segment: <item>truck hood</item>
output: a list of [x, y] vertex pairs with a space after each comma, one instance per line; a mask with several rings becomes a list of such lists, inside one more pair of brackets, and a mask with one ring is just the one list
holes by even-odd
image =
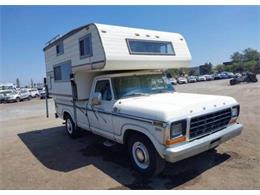
[[198, 115], [200, 115], [222, 109], [238, 104], [234, 98], [225, 96], [207, 95], [173, 92], [175, 93], [166, 93], [156, 94], [145, 96], [133, 97], [119, 100], [115, 103], [114, 107], [116, 107], [118, 113], [120, 113], [134, 116], [144, 118], [155, 120], [168, 122]]

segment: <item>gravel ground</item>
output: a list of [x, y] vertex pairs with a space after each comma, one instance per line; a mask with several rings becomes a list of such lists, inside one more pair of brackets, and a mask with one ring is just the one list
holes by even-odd
[[62, 121], [53, 117], [54, 107], [52, 100], [49, 100], [51, 117], [47, 119], [45, 115], [45, 101], [36, 99], [18, 103], [0, 104], [0, 189], [260, 189], [260, 149], [259, 145], [260, 129], [260, 82], [233, 86], [228, 86], [228, 80], [215, 81], [205, 82], [175, 86], [177, 91], [191, 93], [211, 94], [232, 96], [238, 100], [241, 106], [241, 114], [239, 120], [245, 127], [241, 135], [221, 145], [214, 151], [207, 152], [173, 164], [167, 164], [166, 168], [162, 174], [153, 178], [144, 178], [137, 174], [130, 166], [126, 151], [123, 147], [117, 146], [108, 149], [102, 145], [103, 139], [98, 136], [86, 132], [83, 137], [78, 139], [70, 139], [65, 133]]

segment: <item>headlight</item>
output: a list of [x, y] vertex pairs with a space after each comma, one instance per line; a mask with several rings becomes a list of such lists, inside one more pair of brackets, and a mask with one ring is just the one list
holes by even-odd
[[171, 138], [176, 138], [174, 137], [182, 136], [186, 134], [186, 120], [180, 120], [182, 121], [173, 122], [171, 125], [171, 133], [170, 131]]
[[239, 115], [240, 106], [238, 105], [231, 108], [233, 109], [231, 111], [232, 117], [238, 117]]

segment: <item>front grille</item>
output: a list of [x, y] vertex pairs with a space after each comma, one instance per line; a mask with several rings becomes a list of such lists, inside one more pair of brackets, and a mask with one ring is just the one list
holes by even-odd
[[226, 109], [211, 113], [204, 115], [191, 118], [190, 125], [190, 139], [201, 137], [215, 132], [220, 130], [226, 127], [229, 122], [231, 118], [231, 109], [229, 108], [227, 109]]

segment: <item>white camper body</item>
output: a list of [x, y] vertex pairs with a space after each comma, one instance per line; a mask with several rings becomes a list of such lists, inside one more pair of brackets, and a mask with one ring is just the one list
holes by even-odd
[[[89, 94], [91, 76], [98, 74], [105, 74], [99, 72], [108, 71], [141, 70], [150, 69], [166, 69], [183, 67], [187, 67], [191, 60], [191, 55], [184, 39], [179, 33], [173, 33], [149, 30], [98, 24], [90, 24], [73, 30], [55, 41], [49, 44], [44, 48], [48, 83], [50, 94], [64, 94], [71, 94], [69, 79], [64, 82], [60, 81], [55, 82], [54, 73], [54, 67], [70, 65], [71, 66], [65, 70], [75, 73], [75, 77], [79, 85], [82, 83], [87, 84], [88, 82], [89, 86], [85, 86], [85, 91], [79, 91], [79, 99], [87, 99]], [[170, 42], [173, 48], [173, 53], [165, 55], [161, 54], [157, 54], [153, 55], [149, 53], [145, 54], [140, 53], [136, 54], [132, 53], [129, 47], [129, 40], [136, 40], [156, 42]], [[80, 55], [80, 47], [79, 42], [86, 37], [90, 37], [90, 50], [89, 55], [83, 56]], [[57, 45], [63, 44], [63, 50], [62, 54], [57, 54]], [[86, 76], [86, 72], [89, 72], [88, 76]]]
[[[45, 54], [47, 83], [49, 95], [53, 97], [55, 104], [56, 116], [66, 120], [66, 129], [69, 135], [74, 136], [78, 133], [78, 127], [89, 131], [121, 144], [127, 143], [131, 161], [135, 169], [144, 174], [151, 174], [158, 173], [162, 170], [164, 161], [175, 162], [215, 147], [240, 133], [243, 125], [235, 123], [239, 113], [239, 105], [233, 98], [227, 97], [179, 93], [175, 92], [171, 84], [164, 79], [161, 70], [188, 66], [191, 60], [191, 56], [185, 40], [180, 34], [165, 32], [97, 24], [90, 24], [73, 30], [63, 36], [50, 41], [44, 49]], [[211, 119], [208, 125], [207, 119]]]

